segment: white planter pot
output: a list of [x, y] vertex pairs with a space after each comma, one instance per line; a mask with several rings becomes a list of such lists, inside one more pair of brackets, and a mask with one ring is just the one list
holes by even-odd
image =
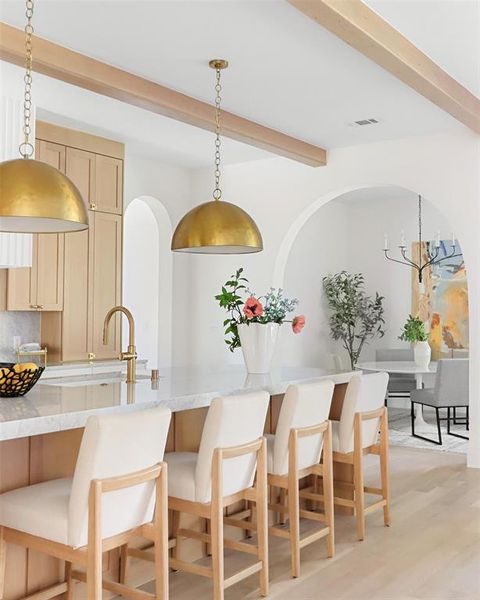
[[257, 374], [268, 373], [270, 370], [280, 325], [276, 323], [261, 324], [257, 323], [239, 324], [238, 330], [246, 368], [249, 373]]
[[414, 344], [414, 361], [416, 366], [424, 368], [428, 367], [431, 359], [431, 349], [429, 343], [426, 341], [419, 341]]

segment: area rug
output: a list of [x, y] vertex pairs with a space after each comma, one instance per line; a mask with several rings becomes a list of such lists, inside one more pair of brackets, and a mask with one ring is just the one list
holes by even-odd
[[[446, 422], [441, 422], [442, 438], [442, 445], [434, 444], [411, 436], [411, 430], [410, 413], [408, 409], [388, 407], [389, 421], [389, 439], [391, 445], [419, 448], [423, 448], [443, 452], [467, 453], [468, 441], [448, 435], [446, 429]], [[435, 417], [435, 411], [427, 407], [424, 407], [424, 418], [428, 425], [426, 425], [416, 428], [416, 433], [432, 439], [438, 439]], [[456, 425], [451, 428], [452, 432], [457, 432], [463, 435], [468, 435], [464, 425]]]

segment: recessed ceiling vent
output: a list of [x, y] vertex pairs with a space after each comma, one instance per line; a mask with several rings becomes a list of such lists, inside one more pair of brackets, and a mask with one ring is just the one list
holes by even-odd
[[349, 124], [349, 125], [354, 127], [361, 126], [365, 126], [370, 125], [377, 124], [380, 122], [376, 119], [374, 118], [370, 118], [368, 119], [363, 119], [355, 121]]

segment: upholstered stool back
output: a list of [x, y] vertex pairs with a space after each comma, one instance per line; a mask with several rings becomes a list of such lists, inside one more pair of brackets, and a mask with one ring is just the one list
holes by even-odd
[[[202, 435], [195, 474], [196, 502], [210, 502], [211, 492], [211, 481], [213, 452], [217, 448], [225, 448], [245, 444], [260, 438], [263, 434], [266, 416], [269, 403], [269, 394], [263, 391], [215, 398], [209, 408]], [[249, 454], [224, 461], [222, 495], [226, 496], [253, 486], [256, 460], [254, 454]]]
[[[384, 406], [384, 401], [389, 378], [388, 373], [373, 373], [365, 375], [356, 375], [352, 377], [348, 385], [343, 404], [339, 427], [339, 451], [343, 453], [348, 453], [353, 451], [354, 445], [354, 424], [355, 414], [359, 412], [368, 412]], [[362, 422], [362, 444], [364, 448], [376, 443], [379, 429], [379, 419], [373, 419]]]
[[[171, 417], [171, 410], [162, 407], [116, 415], [93, 416], [88, 419], [82, 440], [72, 484], [68, 515], [68, 543], [75, 548], [87, 544], [88, 502], [91, 481], [128, 474], [148, 468], [162, 461]], [[151, 521], [153, 516], [154, 502], [154, 481], [148, 483], [111, 492], [102, 495], [102, 538], [107, 538]]]
[[[328, 419], [334, 388], [334, 383], [328, 379], [315, 382], [293, 385], [289, 386], [283, 400], [276, 431], [273, 454], [273, 473], [280, 475], [286, 474], [288, 470], [289, 438], [291, 429], [318, 425]], [[298, 439], [297, 456], [298, 469], [306, 468], [319, 462], [323, 444], [323, 433]]]

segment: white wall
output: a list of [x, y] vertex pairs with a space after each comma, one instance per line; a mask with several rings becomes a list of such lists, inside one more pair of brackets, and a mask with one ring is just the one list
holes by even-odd
[[282, 328], [282, 337], [280, 343], [280, 359], [283, 364], [307, 366], [331, 366], [331, 353], [342, 351], [340, 345], [332, 341], [329, 335], [328, 316], [322, 291], [322, 277], [328, 274], [350, 269], [349, 262], [349, 229], [348, 224], [349, 206], [336, 201], [332, 201], [320, 209], [305, 225], [296, 240], [288, 259], [284, 284], [286, 294], [299, 299], [298, 313], [306, 316], [306, 326], [301, 334], [293, 335], [289, 327]]
[[[158, 364], [153, 366], [165, 367], [182, 362], [185, 353], [184, 349], [188, 347], [189, 332], [184, 322], [188, 317], [188, 303], [190, 284], [190, 261], [188, 256], [174, 255], [170, 249], [172, 227], [190, 207], [190, 187], [191, 179], [189, 170], [165, 165], [158, 162], [131, 154], [127, 144], [125, 162], [124, 189], [125, 211], [133, 200], [140, 198], [146, 202], [155, 218], [158, 230], [158, 272], [159, 288], [158, 315]], [[142, 348], [138, 346], [137, 351], [141, 358], [143, 355]], [[127, 282], [124, 282], [124, 294], [130, 294], [126, 289]]]
[[[141, 357], [147, 359], [149, 368], [157, 368], [158, 364], [159, 345], [158, 341], [159, 311], [159, 231], [154, 214], [145, 200], [137, 198], [129, 204], [124, 215], [123, 274], [123, 304], [129, 308], [135, 317], [136, 332], [136, 345], [141, 353]], [[124, 345], [128, 337], [128, 324], [124, 318], [123, 335]]]
[[[189, 353], [192, 363], [219, 365], [242, 359], [230, 356], [224, 347], [221, 329], [221, 316], [213, 298], [220, 285], [237, 266], [246, 266], [255, 289], [263, 289], [273, 284], [283, 284], [291, 250], [298, 233], [319, 207], [342, 194], [356, 189], [391, 185], [420, 193], [438, 209], [451, 224], [462, 244], [469, 276], [470, 302], [471, 349], [472, 364], [478, 364], [480, 357], [480, 246], [478, 231], [480, 223], [480, 138], [467, 130], [462, 134], [448, 134], [384, 142], [329, 151], [327, 167], [314, 169], [280, 158], [225, 167], [223, 181], [224, 198], [240, 205], [254, 217], [264, 237], [265, 249], [261, 254], [244, 257], [215, 257], [191, 256], [192, 265], [189, 337]], [[480, 373], [471, 369], [472, 421], [470, 463], [480, 466]], [[211, 187], [211, 172], [196, 172], [192, 182], [192, 198], [207, 198]], [[379, 244], [383, 242], [383, 230]]]

